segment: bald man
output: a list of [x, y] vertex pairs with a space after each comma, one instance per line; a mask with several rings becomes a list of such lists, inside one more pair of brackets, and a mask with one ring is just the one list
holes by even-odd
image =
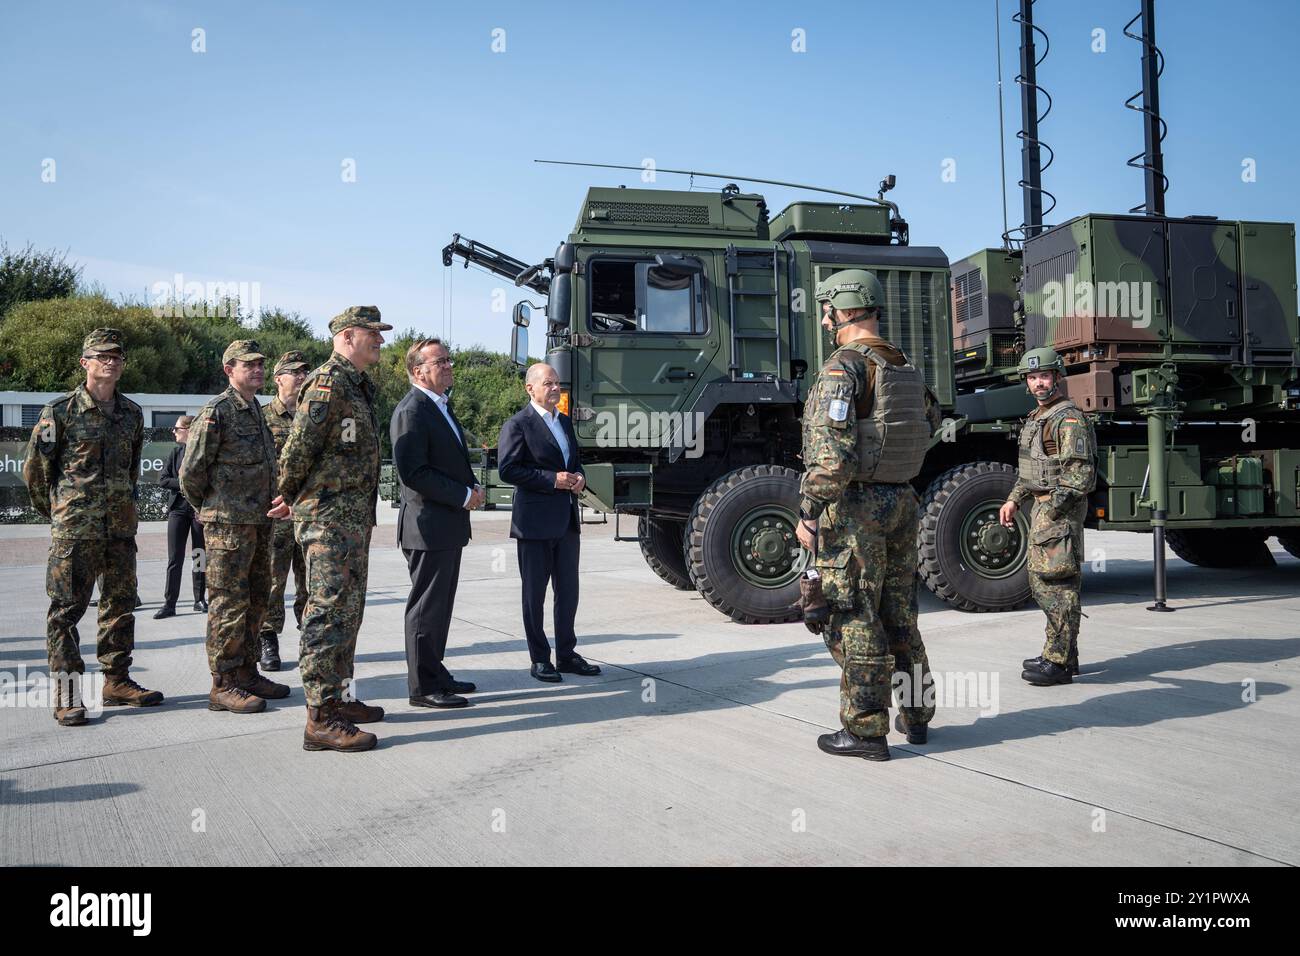
[[[562, 672], [592, 677], [601, 671], [577, 654], [575, 624], [579, 590], [578, 584], [580, 525], [577, 496], [586, 488], [578, 443], [569, 416], [557, 411], [561, 388], [555, 369], [540, 362], [530, 367], [524, 382], [531, 402], [504, 424], [498, 440], [498, 470], [502, 480], [517, 487], [512, 503], [510, 536], [515, 539], [522, 582], [522, 609], [533, 677], [544, 682], [560, 682]], [[548, 584], [553, 587], [556, 660], [552, 665], [550, 645], [543, 628], [545, 596]]]

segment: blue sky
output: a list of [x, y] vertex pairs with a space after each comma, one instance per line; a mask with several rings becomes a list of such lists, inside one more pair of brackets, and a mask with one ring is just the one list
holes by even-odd
[[[536, 166], [535, 157], [715, 170], [869, 193], [888, 171], [916, 245], [939, 245], [954, 259], [999, 240], [1001, 225], [993, 0], [829, 3], [656, 3], [174, 2], [104, 0], [23, 5], [5, 0], [0, 7], [0, 75], [9, 94], [0, 115], [0, 235], [10, 244], [65, 249], [109, 292], [140, 295], [179, 272], [192, 280], [260, 282], [262, 304], [300, 311], [319, 329], [347, 304], [377, 304], [397, 327], [443, 332], [441, 248], [456, 231], [531, 261], [548, 256], [572, 226], [586, 185], [639, 184], [638, 173]], [[1170, 213], [1288, 221], [1300, 219], [1295, 39], [1300, 33], [1300, 5], [1286, 0], [1159, 0], [1156, 36], [1168, 60], [1161, 87]], [[1140, 117], [1121, 105], [1139, 86], [1139, 44], [1121, 34], [1138, 0], [1039, 1], [1035, 15], [1053, 43], [1038, 77], [1056, 102], [1040, 133], [1059, 155], [1044, 180], [1060, 201], [1049, 222], [1089, 211], [1123, 212], [1143, 199], [1141, 176], [1123, 164], [1142, 145]], [[502, 280], [455, 266], [453, 340], [506, 350], [510, 318], [490, 308]], [[1020, 221], [1016, 28], [1010, 22], [1015, 0], [1002, 0], [1008, 201], [1013, 225]], [[800, 194], [776, 187], [754, 187], [778, 210]], [[1091, 51], [1095, 28], [1106, 30], [1106, 53]], [[206, 53], [192, 52], [193, 29], [205, 30]], [[1241, 181], [1245, 158], [1256, 160], [1256, 182]], [[356, 182], [341, 181], [345, 159], [356, 160]], [[45, 159], [55, 159], [56, 182], [41, 182]], [[685, 189], [686, 180], [661, 174], [658, 186]], [[806, 35], [806, 53], [791, 50], [795, 29]], [[941, 177], [947, 159], [956, 160], [954, 183]], [[505, 52], [491, 50], [497, 28], [504, 30]]]

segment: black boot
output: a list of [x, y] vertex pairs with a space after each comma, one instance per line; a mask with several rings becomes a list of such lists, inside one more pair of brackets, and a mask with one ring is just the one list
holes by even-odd
[[154, 619], [162, 619], [172, 617], [176, 615], [175, 605], [171, 603], [164, 603], [154, 615]]
[[1041, 660], [1032, 666], [1024, 669], [1021, 676], [1025, 681], [1036, 686], [1047, 686], [1072, 683], [1072, 674], [1069, 666], [1057, 664], [1047, 660]]
[[918, 745], [926, 744], [928, 740], [928, 725], [924, 724], [913, 725], [908, 722], [901, 711], [895, 717], [894, 727], [899, 733], [904, 734], [909, 744]]
[[829, 754], [860, 757], [871, 761], [885, 761], [890, 759], [889, 749], [885, 737], [860, 738], [844, 729], [832, 734], [825, 734], [818, 737], [818, 748]]
[[263, 671], [280, 671], [282, 662], [279, 655], [278, 644], [278, 636], [270, 633], [261, 634], [261, 657], [260, 666]]
[[204, 572], [192, 572], [192, 579], [194, 599], [193, 611], [205, 613], [208, 611], [208, 604], [205, 598], [206, 585], [205, 580], [206, 576]]
[[[1072, 677], [1079, 675], [1079, 668], [1077, 644], [1072, 644], [1068, 656], [1066, 665], [1069, 669]], [[1040, 654], [1036, 658], [1026, 659], [1022, 662], [1022, 667], [1027, 670], [1040, 664], [1045, 660]]]

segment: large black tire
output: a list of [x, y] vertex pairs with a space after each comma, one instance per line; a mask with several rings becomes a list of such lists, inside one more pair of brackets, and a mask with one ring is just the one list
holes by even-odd
[[[696, 501], [686, 527], [685, 546], [687, 568], [694, 586], [711, 605], [737, 622], [749, 624], [782, 623], [801, 619], [801, 612], [794, 606], [799, 597], [799, 572], [807, 558], [794, 537], [799, 501], [800, 474], [792, 469], [773, 465], [759, 465], [738, 469], [716, 480]], [[742, 551], [757, 569], [738, 567]], [[758, 533], [745, 537], [749, 528], [758, 528]]]
[[683, 541], [685, 528], [685, 521], [641, 516], [638, 520], [638, 537], [642, 554], [651, 570], [664, 581], [679, 590], [693, 590], [694, 586], [690, 579], [685, 562]]
[[1220, 528], [1207, 529], [1167, 530], [1165, 536], [1169, 548], [1181, 559], [1191, 564], [1203, 567], [1224, 569], [1229, 568], [1269, 566], [1275, 564], [1266, 544], [1266, 530]]
[[959, 610], [982, 612], [1013, 610], [1030, 598], [1027, 564], [1028, 517], [1023, 508], [1016, 516], [1016, 529], [1010, 532], [996, 524], [996, 510], [1004, 503], [1015, 481], [1016, 469], [1004, 463], [983, 461], [954, 467], [933, 480], [922, 499], [918, 535], [918, 571], [926, 586], [939, 598]]
[[1285, 550], [1294, 557], [1300, 558], [1300, 529], [1290, 529], [1277, 532], [1278, 541]]

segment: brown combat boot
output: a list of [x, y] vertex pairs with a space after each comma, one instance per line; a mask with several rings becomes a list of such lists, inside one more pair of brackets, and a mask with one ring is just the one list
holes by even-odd
[[127, 675], [105, 674], [105, 681], [102, 692], [102, 701], [105, 706], [124, 705], [136, 707], [150, 707], [160, 705], [164, 700], [164, 696], [161, 692], [148, 690], [142, 687]]
[[374, 734], [360, 730], [349, 720], [340, 713], [337, 702], [327, 702], [320, 707], [308, 707], [308, 717], [304, 733], [303, 750], [311, 751], [332, 750], [342, 752], [357, 752], [370, 750], [377, 744], [377, 738]]
[[79, 726], [87, 723], [87, 718], [80, 691], [80, 674], [73, 674], [64, 679], [53, 678], [55, 698], [54, 703], [54, 717], [61, 726]]
[[213, 686], [210, 692], [208, 706], [210, 711], [227, 711], [240, 714], [257, 713], [264, 711], [266, 707], [265, 700], [250, 693], [240, 685], [233, 674], [213, 674]]
[[358, 699], [339, 704], [337, 708], [339, 715], [355, 724], [382, 722], [386, 712], [379, 706], [368, 705]]
[[290, 696], [290, 688], [286, 685], [274, 682], [264, 677], [258, 672], [256, 663], [242, 665], [234, 670], [233, 675], [238, 684], [246, 691], [258, 697], [265, 699], [282, 699]]

